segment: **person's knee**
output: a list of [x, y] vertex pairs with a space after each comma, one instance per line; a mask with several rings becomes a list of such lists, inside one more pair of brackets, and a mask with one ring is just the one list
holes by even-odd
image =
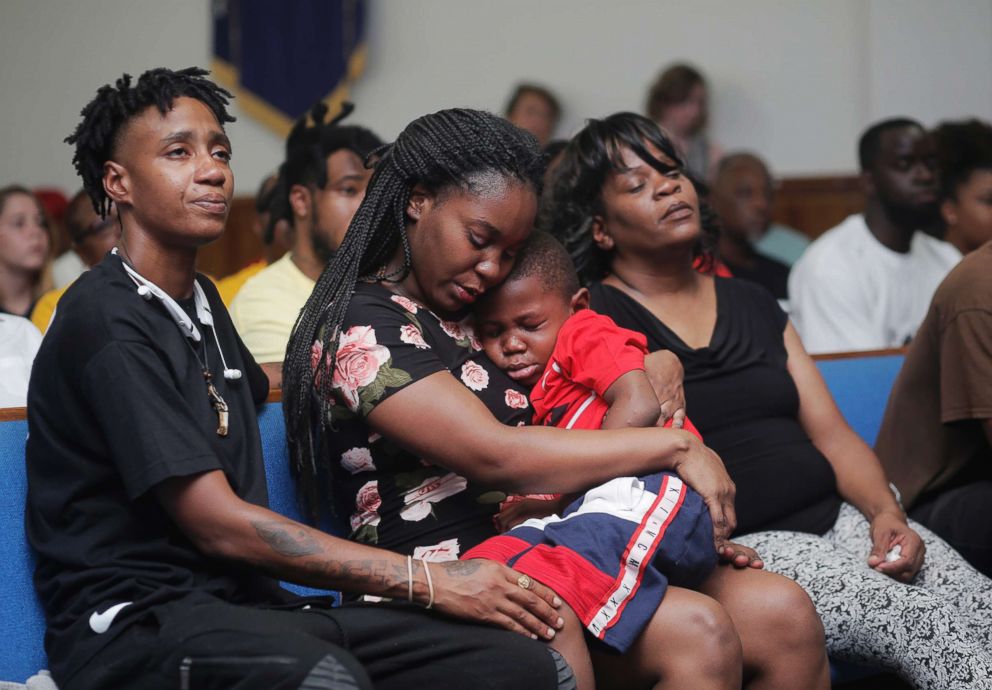
[[348, 655], [331, 653], [320, 659], [309, 671], [298, 686], [298, 690], [373, 690], [373, 686], [364, 671], [356, 661]]
[[680, 650], [678, 656], [684, 661], [690, 661], [697, 668], [711, 676], [732, 676], [740, 673], [742, 662], [742, 651], [741, 642], [731, 618], [720, 604], [711, 598], [699, 598], [693, 606], [687, 609], [679, 625]]
[[770, 641], [775, 642], [771, 646], [782, 651], [793, 650], [823, 650], [825, 646], [825, 638], [824, 627], [812, 601], [806, 591], [798, 584], [783, 577], [774, 592], [774, 596], [769, 597], [761, 604]]
[[563, 666], [559, 665], [561, 659], [545, 644], [514, 633], [494, 630], [492, 641], [483, 648], [477, 648], [473, 654], [462, 657], [459, 670], [464, 676], [465, 687], [485, 688], [491, 690], [514, 688], [533, 688], [537, 690], [555, 690], [560, 687], [569, 687], [558, 683], [564, 679], [573, 677], [567, 663]]

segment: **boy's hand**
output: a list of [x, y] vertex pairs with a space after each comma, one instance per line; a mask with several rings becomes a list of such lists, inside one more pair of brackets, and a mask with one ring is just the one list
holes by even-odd
[[660, 350], [645, 355], [645, 370], [651, 383], [661, 407], [660, 424], [672, 419], [672, 428], [682, 428], [686, 414], [686, 404], [683, 386], [684, 372], [683, 366], [675, 354], [666, 350]]
[[493, 518], [498, 532], [503, 533], [529, 519], [546, 517], [559, 511], [561, 502], [557, 499], [550, 500], [531, 498], [523, 498], [503, 507]]

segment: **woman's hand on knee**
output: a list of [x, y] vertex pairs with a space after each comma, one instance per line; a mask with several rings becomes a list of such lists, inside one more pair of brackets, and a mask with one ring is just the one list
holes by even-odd
[[735, 568], [746, 568], [763, 569], [763, 561], [754, 549], [728, 540], [718, 553], [719, 558], [723, 562], [732, 564]]
[[554, 592], [542, 584], [499, 563], [482, 559], [471, 559], [432, 564], [432, 572], [439, 573], [434, 576], [435, 596], [435, 608], [454, 617], [501, 627], [536, 639], [550, 640], [565, 623], [557, 609], [563, 603]]
[[925, 554], [925, 545], [918, 533], [908, 525], [904, 514], [891, 511], [884, 511], [875, 515], [870, 522], [870, 534], [872, 541], [872, 549], [867, 561], [870, 567], [901, 582], [910, 582], [923, 565]]

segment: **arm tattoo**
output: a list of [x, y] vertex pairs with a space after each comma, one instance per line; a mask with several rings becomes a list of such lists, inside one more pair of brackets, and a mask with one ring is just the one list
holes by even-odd
[[440, 564], [447, 574], [457, 577], [468, 577], [474, 575], [481, 566], [479, 560], [468, 560], [466, 561], [453, 561]]
[[343, 589], [361, 592], [380, 591], [384, 588], [390, 589], [402, 586], [405, 592], [407, 573], [405, 566], [391, 564], [383, 560], [362, 559], [343, 561], [324, 560], [310, 561], [304, 564], [305, 571], [318, 576], [323, 580], [329, 580], [336, 583]]
[[281, 556], [301, 559], [311, 556], [324, 557], [303, 559], [295, 566], [311, 576], [308, 581], [319, 586], [344, 589], [352, 592], [387, 594], [395, 596], [401, 591], [405, 594], [407, 585], [407, 573], [405, 564], [399, 565], [384, 559], [326, 560], [327, 553], [307, 528], [288, 521], [272, 520], [251, 521], [257, 534], [268, 547]]
[[312, 555], [321, 552], [319, 544], [305, 529], [292, 523], [272, 520], [265, 521], [255, 521], [251, 523], [259, 537], [274, 551], [280, 555], [294, 558]]

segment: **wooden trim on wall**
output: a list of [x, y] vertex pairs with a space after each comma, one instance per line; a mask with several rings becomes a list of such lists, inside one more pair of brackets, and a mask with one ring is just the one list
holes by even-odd
[[892, 348], [873, 350], [854, 351], [816, 354], [811, 357], [816, 361], [825, 361], [846, 359], [867, 358], [901, 355], [905, 355], [908, 351], [908, 347]]
[[773, 221], [796, 229], [813, 239], [837, 225], [850, 215], [862, 212], [866, 203], [859, 175], [846, 175], [784, 178], [779, 181], [772, 211]]
[[26, 407], [13, 407], [9, 408], [0, 408], [0, 422], [17, 421], [26, 419]]

